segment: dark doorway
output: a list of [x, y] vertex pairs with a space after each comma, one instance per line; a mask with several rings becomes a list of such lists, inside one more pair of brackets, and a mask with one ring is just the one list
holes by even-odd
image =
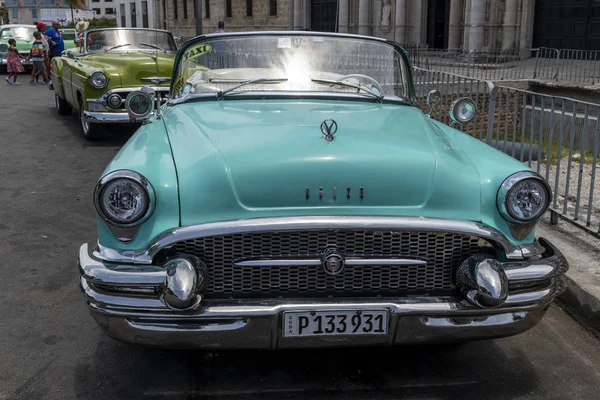
[[533, 46], [563, 49], [590, 50], [600, 50], [600, 1], [596, 0], [537, 0], [535, 4]]
[[337, 28], [337, 0], [311, 0], [311, 31], [332, 32], [336, 32]]
[[449, 0], [428, 0], [427, 19], [427, 43], [430, 48], [444, 49], [448, 47], [449, 16], [450, 12], [450, 7]]

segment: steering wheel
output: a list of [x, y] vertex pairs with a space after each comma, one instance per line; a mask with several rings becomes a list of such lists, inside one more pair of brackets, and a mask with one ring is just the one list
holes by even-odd
[[383, 95], [384, 91], [381, 85], [378, 81], [371, 77], [366, 75], [360, 74], [349, 74], [340, 78], [339, 81], [343, 81], [348, 79], [351, 78], [355, 78], [364, 79], [370, 81], [375, 87], [379, 92], [379, 94]]

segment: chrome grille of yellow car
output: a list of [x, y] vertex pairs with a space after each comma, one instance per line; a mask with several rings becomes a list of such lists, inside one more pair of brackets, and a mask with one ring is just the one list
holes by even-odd
[[[293, 298], [334, 296], [339, 297], [382, 296], [387, 297], [410, 294], [419, 295], [449, 295], [453, 293], [453, 270], [464, 258], [482, 251], [482, 245], [489, 247], [488, 243], [467, 235], [444, 233], [347, 230], [323, 230], [319, 231], [265, 232], [206, 237], [179, 242], [174, 246], [176, 252], [194, 255], [203, 260], [208, 267], [208, 280], [205, 298], [271, 298], [278, 297]], [[347, 259], [352, 258], [354, 262], [348, 263], [340, 273], [332, 274], [322, 265], [294, 265], [284, 260], [313, 260], [320, 257], [326, 249], [334, 249]], [[233, 261], [246, 259], [273, 260], [282, 261], [277, 265], [236, 265]], [[407, 259], [423, 260], [427, 263], [410, 265]], [[378, 265], [372, 261], [384, 257], [386, 265]], [[369, 259], [371, 265], [360, 265], [360, 259]], [[398, 259], [400, 265], [394, 265], [389, 259]]]

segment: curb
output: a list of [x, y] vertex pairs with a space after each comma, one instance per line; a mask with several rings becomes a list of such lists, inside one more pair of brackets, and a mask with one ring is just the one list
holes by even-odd
[[[600, 337], [600, 293], [595, 293], [600, 284], [600, 282], [589, 284], [590, 277], [589, 274], [585, 274], [575, 271], [569, 270], [565, 276], [566, 286], [566, 291], [557, 298], [558, 303], [579, 322], [588, 328], [598, 337]], [[582, 278], [587, 279], [588, 283], [584, 283], [579, 280]]]
[[600, 338], [600, 239], [596, 238], [566, 221], [562, 221], [557, 225], [551, 225], [548, 214], [536, 228], [536, 236], [544, 237], [557, 247], [567, 260], [570, 268], [564, 276], [566, 289], [564, 293], [556, 298], [556, 303], [572, 316], [576, 321]]

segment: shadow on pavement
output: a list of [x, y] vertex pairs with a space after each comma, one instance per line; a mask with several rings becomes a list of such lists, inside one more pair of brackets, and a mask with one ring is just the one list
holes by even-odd
[[436, 398], [440, 399], [465, 398], [503, 399], [520, 397], [532, 392], [538, 383], [533, 368], [521, 362], [515, 369], [514, 358], [508, 358], [497, 341], [474, 342], [462, 345], [408, 346], [404, 347], [313, 350], [259, 351], [169, 351], [144, 348], [117, 343], [106, 339], [99, 343], [94, 358], [76, 368], [74, 392], [81, 398], [94, 399], [118, 398], [177, 399], [214, 398], [224, 399], [341, 398], [345, 399], [372, 398]]

